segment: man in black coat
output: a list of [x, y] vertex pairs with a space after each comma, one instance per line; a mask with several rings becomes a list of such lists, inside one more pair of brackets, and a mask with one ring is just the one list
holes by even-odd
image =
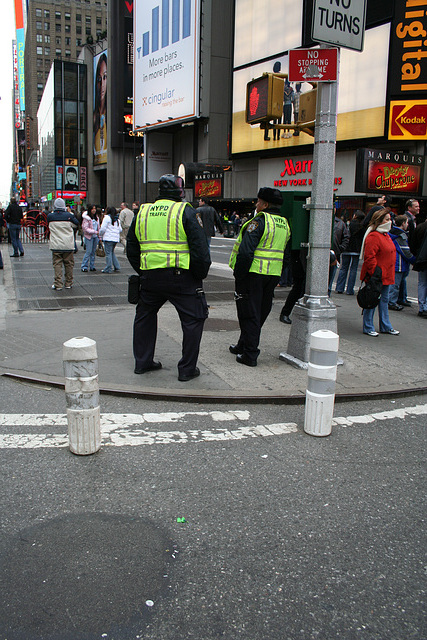
[[215, 226], [221, 234], [224, 232], [222, 222], [218, 213], [213, 207], [209, 205], [208, 200], [204, 197], [199, 197], [199, 206], [196, 210], [199, 215], [203, 225], [203, 227], [208, 241], [209, 249], [211, 244], [211, 238], [215, 236]]
[[15, 257], [24, 256], [24, 250], [19, 236], [20, 236], [21, 227], [23, 219], [23, 213], [21, 207], [16, 202], [16, 198], [11, 198], [10, 203], [5, 212], [4, 217], [8, 224], [9, 231], [14, 252], [10, 257]]

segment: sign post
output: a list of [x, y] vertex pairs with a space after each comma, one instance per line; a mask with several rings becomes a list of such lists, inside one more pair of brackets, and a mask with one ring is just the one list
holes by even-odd
[[[328, 288], [333, 212], [333, 196], [336, 142], [337, 104], [338, 80], [318, 83], [314, 142], [312, 203], [307, 206], [310, 210], [309, 236], [305, 295], [295, 305], [287, 352], [280, 354], [280, 358], [298, 367], [307, 368], [310, 354], [310, 335], [320, 329], [337, 333], [336, 308], [328, 296]], [[366, 0], [314, 0], [313, 12], [312, 39], [319, 42], [361, 51], [363, 47], [366, 9]], [[339, 51], [337, 51], [337, 77], [339, 73]], [[321, 45], [319, 53], [322, 57], [325, 46]]]

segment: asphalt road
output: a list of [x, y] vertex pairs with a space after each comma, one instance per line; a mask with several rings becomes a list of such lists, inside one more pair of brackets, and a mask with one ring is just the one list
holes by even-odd
[[0, 546], [0, 640], [123, 640], [233, 639], [262, 640], [354, 640], [425, 640], [425, 510], [424, 491], [426, 396], [366, 403], [337, 404], [331, 437], [314, 438], [303, 433], [304, 408], [299, 406], [211, 406], [101, 397], [105, 444], [95, 456], [73, 456], [66, 447], [65, 397], [62, 391], [0, 378], [2, 409], [0, 416], [1, 529]]

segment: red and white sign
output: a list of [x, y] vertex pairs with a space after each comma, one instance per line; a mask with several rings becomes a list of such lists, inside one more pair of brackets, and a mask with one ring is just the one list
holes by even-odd
[[298, 49], [289, 51], [289, 72], [288, 79], [292, 82], [310, 82], [333, 81], [337, 80], [337, 48], [331, 48], [329, 49]]
[[389, 131], [389, 140], [396, 140], [400, 139], [409, 140], [427, 140], [427, 100], [407, 100], [403, 101], [391, 101], [390, 106]]

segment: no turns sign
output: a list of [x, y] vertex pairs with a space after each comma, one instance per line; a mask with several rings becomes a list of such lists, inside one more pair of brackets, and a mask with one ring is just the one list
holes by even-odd
[[312, 39], [317, 42], [329, 43], [334, 45], [359, 51], [363, 51], [363, 43], [365, 26], [366, 8], [366, 0], [314, 0], [312, 31]]

